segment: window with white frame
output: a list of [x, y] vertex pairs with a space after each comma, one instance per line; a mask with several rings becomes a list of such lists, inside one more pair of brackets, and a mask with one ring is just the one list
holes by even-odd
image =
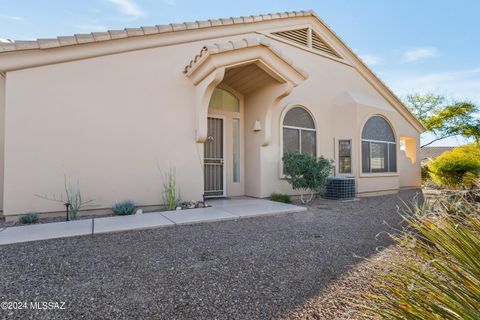
[[316, 131], [314, 121], [310, 114], [303, 108], [299, 107], [294, 107], [287, 112], [283, 121], [283, 152], [296, 152], [310, 154], [316, 158]]
[[397, 171], [396, 157], [396, 140], [392, 129], [388, 122], [381, 116], [372, 116], [364, 125], [362, 132], [362, 173], [372, 173], [395, 172]]

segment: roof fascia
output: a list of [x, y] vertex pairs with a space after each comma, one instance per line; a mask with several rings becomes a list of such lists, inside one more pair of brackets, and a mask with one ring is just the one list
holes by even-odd
[[281, 27], [287, 27], [291, 25], [293, 20], [296, 23], [307, 23], [312, 20], [312, 15], [307, 16], [303, 16], [238, 24], [223, 25], [199, 29], [186, 30], [117, 39], [46, 49], [41, 49], [19, 50], [0, 53], [0, 71], [6, 72], [46, 65], [85, 59], [146, 49], [175, 45], [192, 42], [217, 39], [251, 33], [276, 26]]

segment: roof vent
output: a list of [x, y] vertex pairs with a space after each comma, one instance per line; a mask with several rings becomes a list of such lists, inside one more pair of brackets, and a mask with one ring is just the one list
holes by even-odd
[[333, 50], [316, 32], [312, 31], [312, 48], [316, 50], [321, 51], [326, 53], [337, 57], [340, 58]]
[[309, 31], [308, 27], [303, 29], [293, 30], [277, 32], [273, 33], [272, 34], [291, 41], [304, 46], [308, 46], [308, 37]]
[[[304, 29], [289, 30], [285, 31], [273, 32], [272, 35], [277, 36], [308, 48], [328, 54], [337, 58], [341, 58], [317, 33], [310, 28], [302, 28]], [[311, 41], [308, 40], [311, 39]]]

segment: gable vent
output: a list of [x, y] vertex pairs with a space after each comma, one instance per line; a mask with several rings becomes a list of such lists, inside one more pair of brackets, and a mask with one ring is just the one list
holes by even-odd
[[278, 32], [272, 33], [272, 34], [283, 38], [294, 42], [304, 46], [308, 46], [308, 35], [309, 31], [308, 27], [303, 29], [293, 30]]
[[324, 52], [337, 57], [340, 58], [331, 48], [331, 47], [326, 44], [320, 37], [316, 32], [312, 31], [312, 48], [319, 51], [323, 51]]
[[289, 40], [296, 43], [311, 49], [325, 53], [341, 59], [341, 58], [321, 37], [314, 31], [310, 28], [305, 28], [301, 29], [284, 31], [274, 32], [273, 31], [272, 35], [280, 37], [284, 39]]

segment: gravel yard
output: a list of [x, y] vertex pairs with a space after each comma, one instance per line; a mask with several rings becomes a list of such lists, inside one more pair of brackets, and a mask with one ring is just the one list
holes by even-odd
[[65, 302], [65, 310], [0, 310], [0, 318], [37, 319], [128, 319], [154, 318], [159, 319], [256, 319], [281, 318], [303, 305], [361, 261], [357, 256], [367, 257], [375, 253], [377, 248], [391, 244], [386, 235], [376, 236], [380, 232], [389, 231], [398, 226], [400, 219], [396, 212], [402, 201], [410, 201], [419, 190], [407, 190], [395, 195], [367, 198], [358, 201], [342, 202], [319, 199], [315, 201], [306, 212], [194, 225], [178, 226], [159, 229], [51, 240], [28, 243], [0, 246], [0, 301]]

